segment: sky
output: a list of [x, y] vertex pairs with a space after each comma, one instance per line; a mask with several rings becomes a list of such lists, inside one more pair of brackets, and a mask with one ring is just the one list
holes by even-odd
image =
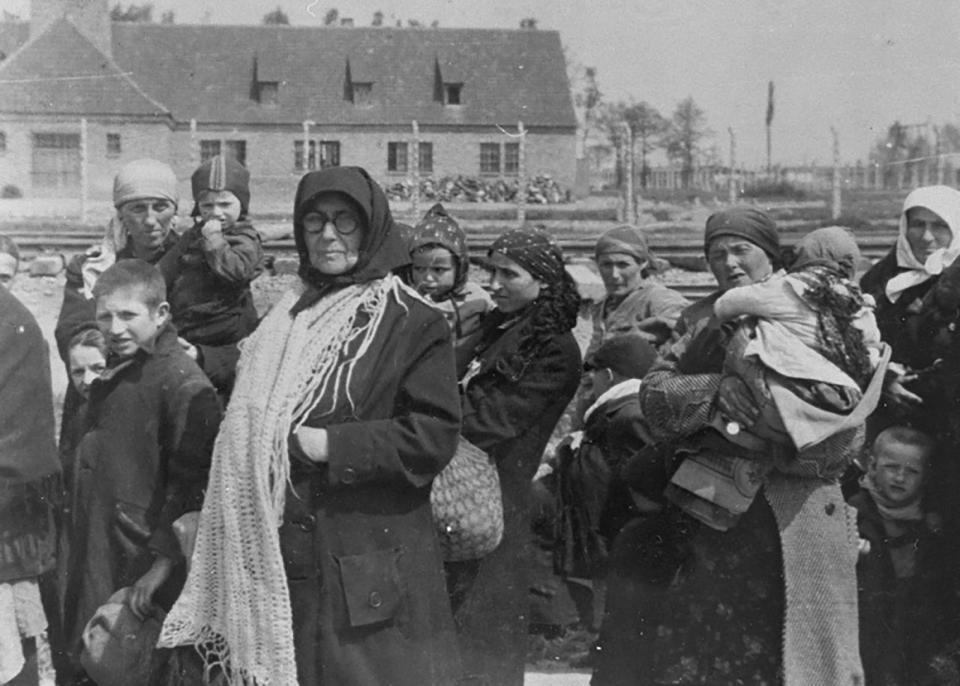
[[[536, 17], [540, 29], [557, 31], [575, 63], [595, 67], [605, 101], [644, 101], [669, 117], [679, 101], [689, 96], [702, 108], [720, 159], [728, 159], [731, 128], [735, 134], [738, 163], [763, 164], [766, 158], [765, 126], [768, 81], [775, 83], [775, 109], [772, 130], [772, 160], [775, 164], [830, 163], [832, 159], [832, 127], [836, 128], [843, 161], [865, 160], [875, 140], [895, 121], [934, 126], [949, 122], [960, 123], [960, 3], [955, 0], [550, 0], [178, 0], [153, 0], [156, 19], [165, 10], [174, 10], [177, 23], [200, 23], [207, 12], [212, 23], [254, 24], [275, 7], [282, 7], [294, 25], [320, 25], [327, 10], [336, 6], [341, 17], [352, 17], [358, 26], [369, 25], [375, 11], [382, 11], [389, 24], [414, 18], [426, 24], [438, 20], [441, 27], [516, 28], [524, 17]], [[30, 0], [0, 0], [0, 8], [28, 18]]]

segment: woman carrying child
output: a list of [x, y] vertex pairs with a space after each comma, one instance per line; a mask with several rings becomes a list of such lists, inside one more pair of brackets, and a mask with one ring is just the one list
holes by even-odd
[[534, 230], [510, 230], [498, 238], [487, 253], [492, 274], [491, 290], [497, 309], [486, 318], [468, 370], [461, 381], [463, 417], [462, 436], [489, 454], [496, 464], [502, 492], [505, 531], [499, 547], [481, 560], [447, 563], [448, 579], [465, 668], [469, 684], [516, 686], [522, 685], [528, 628], [526, 563], [529, 559], [531, 485], [547, 441], [579, 382], [581, 358], [573, 333], [580, 301], [574, 282], [565, 270], [562, 252], [550, 235]]
[[301, 286], [283, 296], [244, 344], [233, 394], [214, 451], [210, 480], [186, 588], [165, 622], [161, 646], [197, 645], [207, 667], [221, 669], [234, 681], [283, 686], [333, 684], [453, 685], [460, 675], [456, 641], [429, 500], [430, 484], [454, 454], [460, 420], [450, 330], [442, 316], [392, 273], [408, 261], [382, 189], [361, 167], [337, 167], [307, 174], [300, 180], [294, 204], [294, 236], [300, 260]]
[[[863, 682], [857, 643], [855, 567], [858, 543], [853, 520], [832, 473], [819, 474], [785, 457], [774, 463], [774, 452], [766, 447], [755, 450], [737, 445], [712, 428], [691, 434], [691, 426], [708, 424], [718, 411], [725, 424], [735, 422], [749, 432], [760, 411], [741, 378], [723, 372], [728, 337], [713, 314], [713, 305], [724, 291], [769, 279], [779, 266], [779, 242], [774, 221], [762, 211], [748, 207], [735, 207], [710, 216], [705, 230], [705, 253], [721, 291], [689, 309], [683, 320], [689, 334], [679, 339], [672, 352], [648, 374], [640, 388], [641, 410], [672, 472], [686, 459], [718, 457], [774, 466], [737, 520], [727, 528], [714, 528], [669, 501], [637, 531], [624, 530], [616, 548], [634, 550], [632, 566], [620, 563], [609, 587], [608, 606], [614, 609], [603, 629], [594, 684], [679, 683], [857, 684]], [[642, 484], [654, 498], [666, 485], [661, 481]]]

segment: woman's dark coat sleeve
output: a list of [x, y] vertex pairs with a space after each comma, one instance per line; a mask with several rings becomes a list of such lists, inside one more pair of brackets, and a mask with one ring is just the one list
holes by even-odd
[[[387, 351], [383, 359], [389, 360], [396, 366], [407, 364], [405, 369], [374, 370], [385, 377], [402, 376], [388, 417], [324, 425], [328, 433], [329, 463], [328, 481], [331, 486], [359, 484], [376, 480], [401, 477], [418, 488], [428, 485], [450, 460], [455, 452], [460, 416], [450, 332], [447, 323], [438, 315], [422, 328], [404, 327], [395, 339], [406, 338], [407, 342]], [[403, 351], [410, 350], [409, 358]]]

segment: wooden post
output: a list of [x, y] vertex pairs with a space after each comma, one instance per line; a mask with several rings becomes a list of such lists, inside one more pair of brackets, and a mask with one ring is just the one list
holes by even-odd
[[728, 127], [729, 141], [729, 166], [728, 189], [728, 198], [731, 205], [736, 204], [737, 200], [737, 186], [735, 178], [736, 154], [736, 138], [732, 127]]
[[941, 130], [939, 126], [934, 126], [935, 141], [936, 163], [937, 164], [936, 175], [936, 183], [941, 186], [944, 183], [945, 161], [942, 148], [941, 135]]
[[88, 148], [88, 127], [86, 118], [81, 118], [80, 123], [80, 219], [82, 223], [86, 221], [87, 215], [87, 201], [89, 181], [88, 176], [88, 163], [89, 159]]
[[832, 211], [831, 215], [834, 220], [838, 219], [842, 213], [841, 198], [841, 181], [839, 137], [835, 127], [831, 127], [831, 132], [833, 140], [833, 169], [832, 192]]
[[624, 156], [624, 165], [626, 177], [625, 190], [625, 213], [624, 222], [631, 224], [635, 223], [634, 192], [634, 167], [633, 144], [632, 132], [628, 124], [626, 122], [622, 123], [624, 146], [623, 144]]
[[522, 121], [518, 121], [517, 127], [518, 133], [518, 164], [517, 185], [518, 187], [516, 200], [517, 204], [517, 220], [518, 228], [523, 228], [526, 221], [527, 190], [526, 177], [526, 130]]
[[314, 122], [311, 120], [304, 120], [302, 124], [303, 130], [303, 167], [302, 171], [306, 172], [310, 170], [309, 155], [310, 131], [310, 127]]
[[414, 218], [411, 223], [415, 224], [419, 221], [420, 215], [420, 180], [419, 169], [420, 165], [419, 152], [420, 135], [418, 121], [412, 120], [412, 151], [409, 157], [410, 161], [410, 179], [412, 184], [411, 193], [411, 210]]
[[199, 159], [200, 155], [198, 137], [197, 123], [196, 119], [191, 119], [189, 123], [190, 129], [190, 137], [191, 147], [189, 155], [191, 169], [196, 169], [199, 165]]

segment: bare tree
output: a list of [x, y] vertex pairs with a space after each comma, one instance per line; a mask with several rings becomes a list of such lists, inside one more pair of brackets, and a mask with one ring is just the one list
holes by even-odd
[[290, 23], [288, 16], [279, 5], [276, 9], [264, 15], [262, 19], [262, 24], [267, 25], [289, 25]]
[[384, 13], [378, 10], [373, 14], [372, 27], [380, 27], [383, 25], [384, 17]]
[[520, 24], [520, 29], [535, 30], [538, 28], [538, 20], [533, 17], [529, 17], [521, 19]]
[[663, 137], [668, 130], [669, 122], [653, 107], [644, 101], [626, 106], [623, 110], [623, 118], [630, 128], [632, 134], [634, 147], [639, 149], [641, 163], [640, 168], [640, 186], [645, 189], [649, 179], [649, 167], [647, 163], [648, 155], [662, 145]]
[[688, 188], [692, 179], [696, 159], [701, 147], [701, 141], [710, 134], [706, 126], [706, 114], [694, 101], [692, 97], [688, 97], [678, 104], [671, 118], [670, 125], [665, 138], [667, 153], [670, 158], [677, 161], [681, 164], [681, 183], [684, 188]]
[[161, 24], [175, 24], [175, 14], [173, 10], [169, 10], [163, 12], [161, 16]]
[[325, 14], [323, 22], [325, 26], [331, 26], [336, 25], [339, 18], [339, 12], [337, 8], [331, 8]]

